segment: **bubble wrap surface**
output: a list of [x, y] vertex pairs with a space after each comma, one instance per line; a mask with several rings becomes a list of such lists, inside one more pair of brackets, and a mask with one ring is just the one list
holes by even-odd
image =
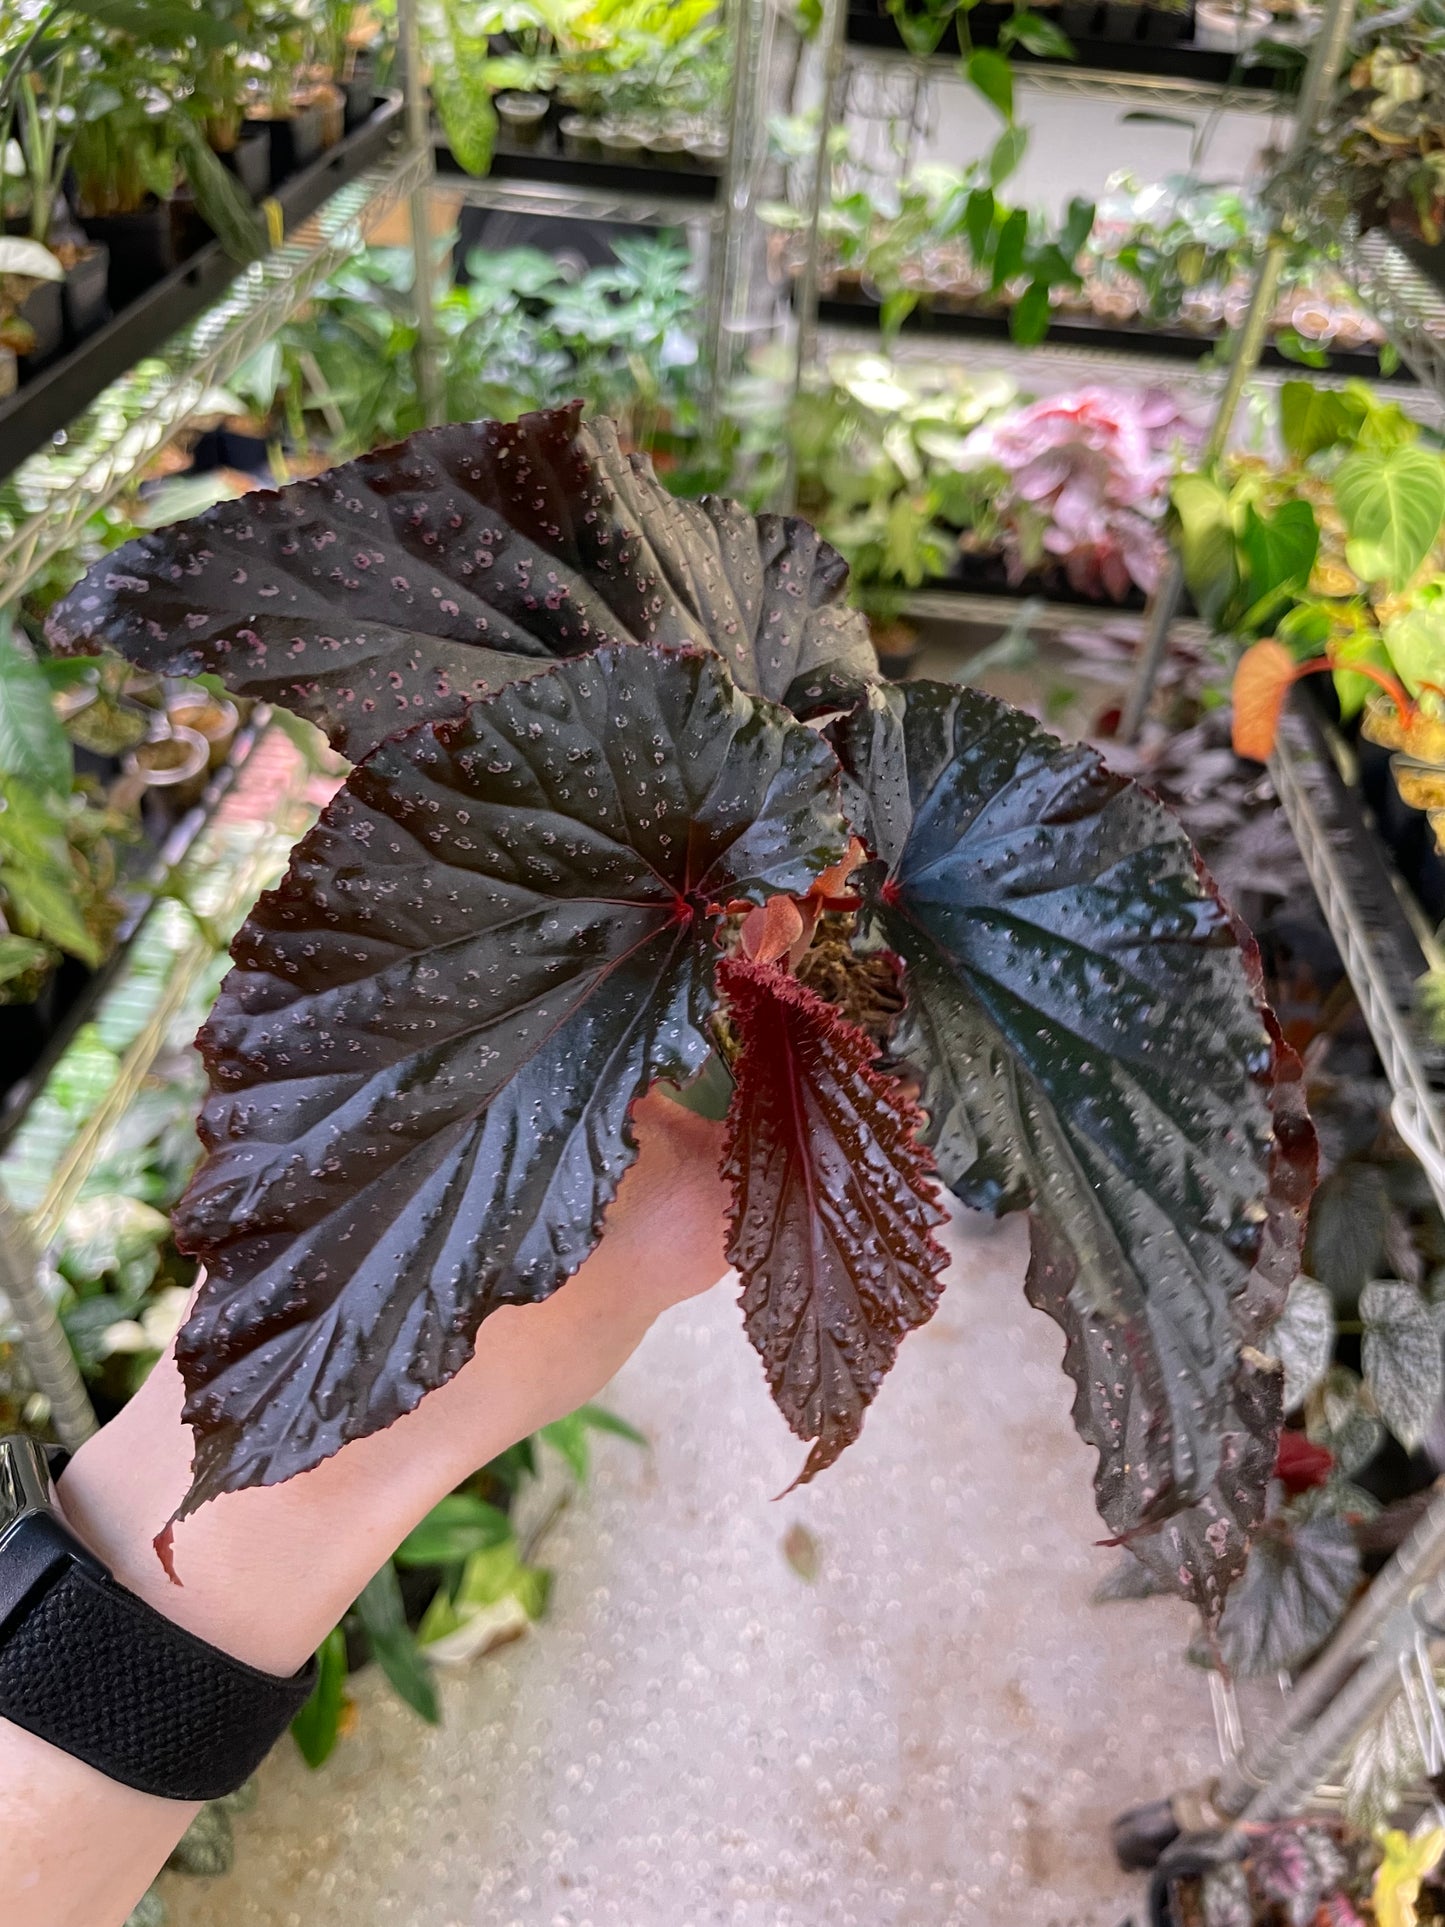
[[1023, 1300], [1023, 1227], [961, 1223], [949, 1234], [956, 1257], [937, 1317], [906, 1343], [857, 1444], [815, 1485], [776, 1502], [805, 1455], [771, 1407], [727, 1285], [662, 1322], [605, 1399], [653, 1438], [650, 1454], [600, 1438], [593, 1487], [550, 1537], [543, 1557], [558, 1571], [551, 1614], [532, 1635], [444, 1678], [445, 1726], [428, 1730], [370, 1678], [360, 1682], [358, 1728], [317, 1775], [284, 1742], [263, 1770], [260, 1805], [238, 1821], [237, 1869], [214, 1883], [166, 1876], [171, 1927], [1004, 1927], [1114, 1927], [1143, 1901], [1142, 1883], [1119, 1874], [1108, 1850], [1108, 1822], [1121, 1807], [1200, 1778], [1217, 1765], [1204, 1678], [1182, 1664], [1190, 1617], [1175, 1601], [1092, 1607], [1088, 1595], [1118, 1555], [1097, 1547], [1088, 1454], [1071, 1432], [1057, 1330]]

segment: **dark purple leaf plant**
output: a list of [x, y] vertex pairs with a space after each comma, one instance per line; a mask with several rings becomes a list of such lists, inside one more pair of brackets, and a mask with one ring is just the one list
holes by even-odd
[[99, 562], [51, 618], [58, 649], [111, 648], [156, 673], [209, 676], [313, 720], [355, 767], [234, 942], [234, 965], [199, 1040], [211, 1083], [199, 1125], [206, 1156], [177, 1214], [177, 1235], [208, 1275], [178, 1346], [196, 1452], [185, 1512], [218, 1493], [287, 1479], [395, 1420], [459, 1370], [495, 1307], [545, 1299], [585, 1261], [636, 1147], [629, 1112], [649, 1088], [722, 1085], [744, 1324], [812, 1477], [854, 1440], [903, 1337], [931, 1315], [940, 1293], [942, 1189], [985, 1211], [1030, 1211], [1029, 1296], [1063, 1326], [1079, 1431], [1098, 1449], [1097, 1498], [1110, 1533], [1214, 1617], [1260, 1517], [1279, 1424], [1280, 1372], [1257, 1348], [1295, 1272], [1314, 1156], [1297, 1067], [1261, 1001], [1254, 955], [1172, 817], [1144, 791], [993, 697], [942, 683], [883, 684], [838, 558], [802, 520], [671, 498], [609, 427], [568, 410], [431, 431], [275, 493], [254, 494], [140, 538]]

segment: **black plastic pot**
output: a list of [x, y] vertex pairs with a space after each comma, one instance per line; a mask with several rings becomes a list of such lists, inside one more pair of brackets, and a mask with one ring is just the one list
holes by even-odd
[[348, 133], [369, 117], [375, 105], [376, 91], [375, 69], [371, 62], [358, 62], [352, 77], [340, 83], [345, 103], [345, 128]]
[[1154, 45], [1174, 45], [1183, 41], [1193, 30], [1193, 9], [1183, 10], [1147, 7], [1143, 11], [1143, 23], [1142, 38], [1146, 43]]
[[324, 137], [324, 110], [318, 102], [293, 110], [289, 116], [268, 121], [270, 133], [270, 188], [273, 192], [291, 175], [315, 159], [322, 152]]
[[1445, 289], [1445, 242], [1430, 244], [1418, 236], [1390, 228], [1390, 239], [1437, 289]]
[[5, 1097], [41, 1062], [55, 1036], [96, 975], [77, 960], [65, 956], [46, 981], [34, 1003], [0, 1005], [0, 1115], [6, 1111]]
[[109, 321], [111, 310], [108, 295], [109, 251], [105, 244], [92, 243], [88, 251], [67, 273], [61, 289], [65, 340], [68, 347], [76, 345]]
[[271, 124], [262, 122], [245, 122], [242, 128], [235, 147], [219, 156], [223, 164], [236, 175], [242, 186], [253, 201], [260, 201], [269, 192], [271, 180]]
[[1405, 802], [1400, 795], [1391, 766], [1391, 752], [1359, 734], [1354, 743], [1361, 793], [1373, 814], [1377, 830], [1389, 850], [1404, 881], [1434, 923], [1445, 917], [1445, 864], [1435, 846], [1434, 833], [1426, 815]]
[[1098, 37], [1098, 31], [1101, 8], [1091, 0], [1066, 0], [1058, 9], [1058, 22], [1063, 32], [1073, 41]]
[[1123, 0], [1105, 0], [1100, 36], [1107, 41], [1123, 44], [1131, 43], [1140, 37], [1143, 10], [1139, 6], [1123, 4]]
[[64, 338], [62, 281], [46, 281], [37, 283], [18, 309], [19, 318], [29, 326], [35, 337], [33, 347], [19, 358], [19, 373], [22, 383], [39, 372], [60, 353]]
[[207, 430], [198, 438], [192, 451], [191, 467], [194, 472], [207, 473], [223, 467], [263, 477], [269, 482], [272, 478], [267, 452], [267, 439], [223, 426]]
[[120, 310], [167, 276], [177, 265], [170, 204], [151, 198], [141, 209], [125, 214], [79, 217], [87, 237], [109, 249], [107, 295], [112, 310]]
[[1013, 7], [993, 3], [989, 0], [984, 0], [968, 13], [967, 22], [970, 35], [975, 45], [991, 45], [995, 43], [999, 29], [1012, 17]]
[[187, 187], [177, 191], [170, 201], [174, 252], [177, 262], [185, 262], [194, 256], [214, 238], [211, 228], [200, 213], [193, 195]]

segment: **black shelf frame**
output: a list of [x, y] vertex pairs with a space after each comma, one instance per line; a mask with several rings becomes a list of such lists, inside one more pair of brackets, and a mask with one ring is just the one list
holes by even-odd
[[590, 197], [623, 194], [714, 205], [721, 193], [722, 165], [642, 156], [634, 164], [563, 153], [550, 123], [536, 144], [527, 145], [498, 138], [489, 174], [481, 179], [464, 171], [440, 135], [434, 148], [437, 182], [442, 187], [466, 182], [476, 186], [486, 181], [540, 185], [563, 190], [581, 201]]
[[[1069, 35], [1076, 53], [1070, 62], [1032, 54], [1020, 45], [1009, 49], [1009, 58], [1025, 73], [1031, 68], [1089, 76], [1128, 75], [1222, 89], [1234, 88], [1254, 93], [1277, 91], [1286, 99], [1293, 91], [1293, 76], [1279, 67], [1249, 62], [1244, 54], [1198, 47], [1187, 41], [1164, 43], [1139, 39], [1128, 41]], [[875, 13], [849, 8], [846, 23], [846, 42], [853, 47], [904, 56], [909, 54], [894, 19], [880, 9]], [[974, 15], [970, 23], [971, 42], [975, 47], [996, 45], [997, 26]], [[960, 51], [954, 25], [951, 21], [932, 59], [957, 62]]]
[[[1121, 356], [1148, 355], [1195, 363], [1219, 346], [1223, 337], [1155, 330], [1139, 326], [1112, 325], [1054, 313], [1040, 346], [1107, 352]], [[1007, 314], [970, 312], [934, 305], [925, 295], [901, 324], [903, 333], [929, 335], [941, 338], [1011, 342]], [[1416, 385], [1416, 376], [1403, 362], [1387, 376], [1375, 354], [1362, 351], [1329, 351], [1327, 365], [1321, 370], [1287, 356], [1271, 343], [1261, 352], [1260, 366], [1296, 372], [1303, 380], [1318, 373]], [[818, 320], [821, 326], [879, 331], [882, 313], [878, 302], [863, 293], [853, 296], [834, 293], [819, 297]]]

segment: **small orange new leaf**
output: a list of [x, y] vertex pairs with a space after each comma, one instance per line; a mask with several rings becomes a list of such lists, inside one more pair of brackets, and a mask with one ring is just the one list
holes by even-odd
[[1232, 740], [1236, 755], [1263, 762], [1272, 754], [1287, 694], [1298, 673], [1297, 664], [1287, 648], [1275, 638], [1259, 641], [1244, 652], [1236, 668], [1232, 687], [1233, 705]]

